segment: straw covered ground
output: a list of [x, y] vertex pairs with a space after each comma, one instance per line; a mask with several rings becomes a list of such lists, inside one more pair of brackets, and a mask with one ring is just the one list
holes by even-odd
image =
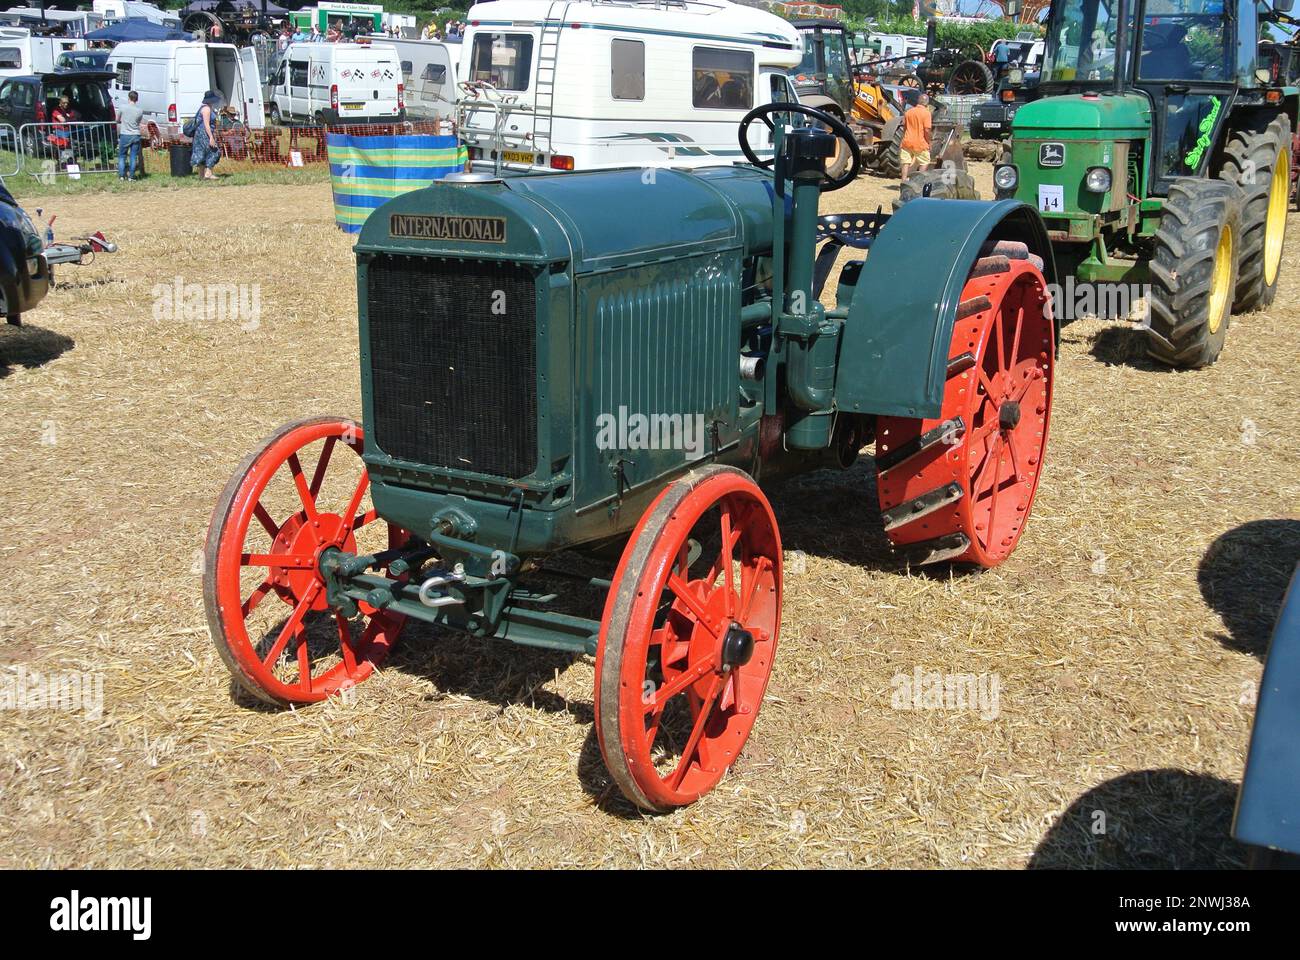
[[[200, 583], [201, 549], [211, 507], [237, 462], [281, 422], [318, 413], [360, 414], [351, 240], [333, 228], [328, 184], [212, 186], [49, 199], [62, 235], [104, 227], [122, 248], [88, 268], [63, 268], [60, 285], [20, 328], [0, 329], [0, 667], [9, 679], [81, 671], [102, 677], [103, 710], [0, 710], [0, 866], [878, 866], [1234, 866], [1244, 859], [1227, 834], [1268, 633], [1300, 544], [1300, 465], [1294, 380], [1300, 347], [1295, 221], [1276, 307], [1234, 320], [1224, 359], [1206, 371], [1173, 374], [1146, 364], [1136, 332], [1122, 324], [1080, 321], [1065, 329], [1045, 477], [1025, 539], [1007, 564], [983, 575], [908, 573], [886, 550], [868, 468], [806, 476], [773, 490], [787, 553], [785, 620], [774, 678], [747, 752], [712, 796], [670, 816], [642, 817], [621, 801], [602, 768], [592, 726], [592, 661], [410, 629], [388, 665], [348, 702], [275, 713], [238, 699], [207, 634]], [[178, 283], [256, 285], [258, 316], [193, 321], [166, 301]], [[972, 675], [998, 696], [973, 709], [920, 709], [893, 696], [916, 672]], [[824, 199], [826, 212], [887, 209], [894, 185], [869, 178]]]

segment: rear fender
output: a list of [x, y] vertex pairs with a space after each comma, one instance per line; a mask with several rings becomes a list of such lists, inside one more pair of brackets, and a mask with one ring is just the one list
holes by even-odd
[[993, 202], [921, 199], [907, 202], [889, 219], [873, 243], [858, 280], [843, 332], [835, 391], [836, 407], [844, 412], [932, 419], [940, 416], [953, 326], [965, 281], [985, 242], [1003, 240], [1022, 241], [1044, 261], [1046, 283], [1055, 284], [1056, 274], [1046, 230], [1036, 210], [1013, 199]]

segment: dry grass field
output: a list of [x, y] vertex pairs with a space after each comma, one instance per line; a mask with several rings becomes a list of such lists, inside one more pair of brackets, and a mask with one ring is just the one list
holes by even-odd
[[[283, 421], [318, 413], [360, 414], [351, 240], [333, 227], [328, 184], [217, 186], [48, 199], [63, 234], [103, 227], [122, 247], [88, 268], [63, 268], [59, 286], [20, 328], [0, 328], [0, 670], [102, 674], [103, 714], [49, 710], [0, 710], [0, 867], [588, 866], [811, 867], [1237, 866], [1244, 857], [1227, 835], [1269, 629], [1300, 544], [1300, 461], [1295, 400], [1300, 344], [1296, 214], [1276, 307], [1234, 320], [1223, 360], [1203, 372], [1171, 373], [1146, 363], [1136, 331], [1122, 324], [1078, 321], [1064, 331], [1047, 465], [1033, 517], [1016, 554], [1000, 568], [980, 575], [907, 572], [887, 551], [868, 467], [805, 476], [772, 491], [788, 555], [783, 637], [772, 684], [747, 751], [714, 794], [670, 816], [643, 817], [623, 802], [602, 768], [592, 726], [592, 661], [408, 628], [398, 651], [354, 699], [296, 711], [265, 711], [236, 696], [206, 631], [199, 557], [213, 502], [240, 458]], [[895, 678], [918, 670], [997, 677], [997, 711], [894, 709]], [[258, 284], [260, 323], [192, 321], [161, 308], [160, 290], [179, 282]], [[824, 199], [825, 212], [887, 209], [895, 185], [870, 178]]]

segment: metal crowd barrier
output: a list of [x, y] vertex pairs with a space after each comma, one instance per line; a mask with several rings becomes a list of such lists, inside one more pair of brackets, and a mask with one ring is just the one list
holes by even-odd
[[65, 122], [27, 123], [18, 128], [17, 135], [20, 169], [39, 178], [117, 172], [118, 126], [116, 122], [74, 121]]
[[11, 124], [5, 123], [0, 125], [0, 178], [16, 175], [21, 169], [22, 156], [18, 148], [18, 134], [16, 128]]
[[937, 94], [932, 98], [932, 102], [944, 104], [948, 110], [947, 120], [963, 133], [968, 131], [971, 117], [975, 106], [993, 99], [995, 95], [991, 93], [967, 95]]

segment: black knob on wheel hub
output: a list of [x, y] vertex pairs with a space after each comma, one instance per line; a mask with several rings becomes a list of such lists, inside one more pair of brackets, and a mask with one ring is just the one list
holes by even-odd
[[1021, 411], [1019, 403], [1014, 401], [1006, 401], [1001, 406], [999, 410], [999, 425], [1002, 430], [1010, 430], [1015, 428], [1020, 421], [1021, 415]]
[[722, 653], [722, 659], [724, 667], [735, 667], [744, 665], [750, 661], [754, 651], [754, 640], [753, 635], [738, 624], [734, 623], [728, 629], [727, 633], [723, 640]]

